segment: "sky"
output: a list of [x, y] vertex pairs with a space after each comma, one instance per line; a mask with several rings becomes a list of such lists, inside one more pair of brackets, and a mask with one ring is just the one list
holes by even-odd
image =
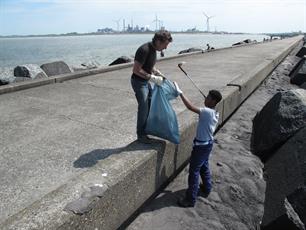
[[123, 29], [123, 18], [126, 25], [132, 23], [141, 27], [148, 27], [153, 31], [156, 27], [155, 18], [157, 17], [165, 28], [171, 31], [180, 31], [196, 27], [195, 28], [202, 31], [207, 30], [206, 18], [204, 14], [212, 16], [209, 21], [210, 31], [244, 32], [249, 33], [271, 33], [294, 32], [301, 31], [306, 32], [306, 0], [0, 0], [0, 35], [27, 35], [56, 34], [74, 32], [82, 33], [95, 32], [99, 29], [107, 27], [117, 30], [118, 26], [117, 21], [119, 21], [119, 30]]

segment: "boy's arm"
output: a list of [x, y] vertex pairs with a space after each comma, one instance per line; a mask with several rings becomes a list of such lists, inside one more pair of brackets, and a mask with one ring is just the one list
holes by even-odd
[[182, 91], [179, 87], [177, 83], [177, 82], [174, 81], [173, 83], [177, 91], [186, 107], [190, 110], [198, 114], [200, 114], [200, 108], [197, 107], [192, 104], [190, 100], [186, 97], [184, 95]]
[[185, 97], [183, 93], [181, 93], [180, 96], [183, 102], [187, 108], [193, 112], [198, 113], [196, 114], [200, 114], [200, 108], [197, 107], [192, 104], [190, 100], [186, 97]]

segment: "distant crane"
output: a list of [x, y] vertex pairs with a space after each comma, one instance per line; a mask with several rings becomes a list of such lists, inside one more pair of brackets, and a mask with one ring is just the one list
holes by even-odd
[[209, 16], [206, 14], [205, 14], [204, 10], [203, 13], [206, 18], [207, 32], [209, 32], [210, 31], [209, 20], [214, 17], [216, 16]]
[[119, 26], [121, 19], [121, 18], [117, 20], [114, 20], [115, 23], [116, 21], [117, 27], [117, 32], [119, 32]]

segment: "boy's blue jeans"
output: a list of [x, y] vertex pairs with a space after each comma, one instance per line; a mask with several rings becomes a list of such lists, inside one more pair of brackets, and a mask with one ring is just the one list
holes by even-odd
[[140, 137], [146, 134], [145, 131], [146, 123], [149, 112], [150, 105], [151, 93], [152, 90], [150, 84], [146, 81], [142, 81], [132, 77], [131, 80], [131, 84], [134, 91], [138, 103], [137, 122], [137, 136]]
[[212, 142], [211, 144], [194, 146], [191, 155], [189, 169], [188, 184], [188, 188], [186, 192], [186, 199], [194, 204], [195, 204], [198, 192], [199, 186], [199, 176], [200, 174], [205, 190], [206, 194], [210, 193], [212, 187], [211, 182], [211, 175], [209, 167], [209, 156], [211, 152], [213, 146]]

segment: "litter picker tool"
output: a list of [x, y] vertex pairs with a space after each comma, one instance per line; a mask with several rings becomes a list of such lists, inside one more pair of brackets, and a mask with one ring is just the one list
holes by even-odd
[[192, 79], [186, 72], [182, 67], [182, 65], [183, 65], [187, 62], [180, 62], [178, 65], [178, 66], [182, 72], [186, 75], [196, 88], [197, 88], [204, 98], [206, 98], [205, 94], [199, 89]]

